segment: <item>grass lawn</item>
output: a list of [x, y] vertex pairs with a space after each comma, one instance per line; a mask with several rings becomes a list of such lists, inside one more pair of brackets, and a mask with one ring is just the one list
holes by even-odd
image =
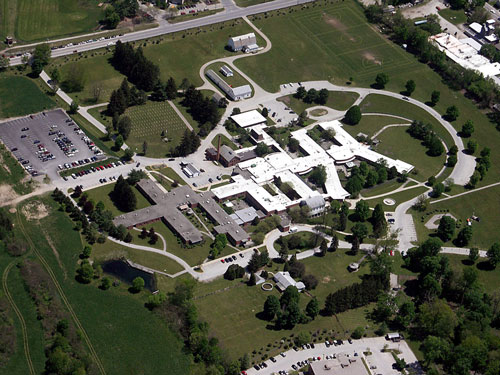
[[[329, 96], [327, 102], [324, 106], [329, 107], [336, 110], [345, 110], [349, 109], [359, 96], [358, 94], [353, 92], [349, 92], [329, 91]], [[286, 104], [297, 113], [299, 114], [308, 108], [315, 106], [318, 104], [312, 103], [306, 103], [303, 101], [294, 97], [293, 95], [288, 95], [277, 99]]]
[[251, 18], [254, 22], [272, 41], [273, 47], [268, 53], [237, 61], [236, 65], [252, 76], [258, 84], [269, 91], [276, 91], [281, 83], [314, 80], [329, 80], [341, 84], [353, 77], [354, 84], [368, 81], [372, 83], [377, 73], [384, 72], [390, 74], [408, 71], [408, 66], [413, 64], [414, 59], [402, 49], [378, 34], [366, 21], [361, 7], [353, 1], [332, 3], [321, 2], [310, 5], [297, 7], [260, 14]]
[[[110, 198], [110, 193], [114, 190], [115, 183], [109, 184], [88, 190], [84, 192], [88, 194], [88, 199], [93, 200], [96, 205], [99, 201], [103, 202], [107, 210], [111, 211], [114, 216], [117, 216], [124, 212], [118, 209]], [[143, 195], [134, 187], [132, 187], [132, 191], [133, 191], [137, 199], [137, 209], [147, 207], [151, 205]], [[123, 177], [126, 178], [126, 176]]]
[[219, 134], [215, 136], [212, 141], [212, 145], [217, 149], [219, 140], [219, 136], [221, 139], [221, 145], [226, 145], [232, 149], [232, 150], [236, 150], [237, 148], [237, 146], [229, 139], [223, 134]]
[[49, 97], [42, 92], [33, 80], [24, 76], [8, 75], [3, 74], [0, 78], [0, 118], [16, 117], [38, 112], [49, 109], [54, 108], [55, 104]]
[[233, 72], [233, 76], [227, 77], [223, 75], [220, 71], [221, 67], [227, 64], [221, 62], [217, 62], [212, 64], [211, 64], [205, 69], [205, 73], [210, 69], [214, 71], [217, 75], [232, 87], [236, 87], [249, 84], [240, 74], [232, 69], [228, 66]]
[[406, 131], [407, 127], [393, 127], [385, 130], [377, 137], [381, 142], [375, 147], [376, 151], [386, 156], [396, 159], [402, 160], [415, 166], [415, 169], [418, 170], [418, 174], [411, 173], [412, 178], [422, 181], [426, 181], [429, 177], [437, 174], [443, 166], [446, 160], [446, 154], [435, 157], [428, 156], [426, 152], [427, 148], [421, 144], [421, 141], [411, 137]]
[[[399, 204], [409, 200], [414, 197], [416, 197], [427, 191], [427, 187], [417, 187], [392, 194], [388, 195], [384, 197], [372, 199], [366, 198], [365, 199], [370, 205], [371, 207], [375, 207], [378, 202], [382, 204], [384, 211], [393, 211]], [[395, 199], [396, 204], [392, 206], [384, 205], [383, 200], [387, 198]]]
[[[338, 320], [334, 317], [319, 317], [309, 324], [296, 326], [293, 330], [275, 330], [271, 328], [272, 324], [257, 317], [258, 313], [262, 311], [264, 302], [268, 295], [274, 294], [279, 297], [279, 292], [275, 289], [270, 292], [263, 291], [259, 286], [249, 287], [239, 281], [232, 282], [222, 279], [206, 284], [199, 284], [195, 293], [195, 302], [199, 310], [200, 316], [209, 323], [211, 331], [219, 338], [222, 346], [228, 350], [233, 358], [237, 358], [245, 353], [250, 353], [255, 350], [252, 360], [260, 360], [263, 354], [274, 355], [286, 349], [280, 342], [283, 337], [287, 346], [291, 334], [297, 335], [301, 331], [328, 331], [330, 335], [339, 338], [347, 337], [354, 328], [367, 325], [366, 312], [371, 310], [371, 306], [353, 310], [338, 315]], [[332, 292], [342, 287], [359, 281], [359, 276], [368, 270], [364, 265], [359, 273], [349, 273], [346, 266], [359, 258], [348, 255], [340, 250], [335, 253], [329, 253], [323, 258], [309, 258], [304, 261], [307, 271], [317, 275], [320, 283], [311, 293], [318, 296], [321, 308], [327, 294]], [[300, 305], [303, 309], [311, 297], [302, 293]], [[282, 269], [283, 265], [273, 265], [272, 270]], [[373, 332], [371, 328], [367, 330], [369, 335]], [[236, 309], [233, 301], [238, 301]]]
[[[400, 99], [395, 98], [382, 95], [373, 94], [369, 94], [360, 104], [361, 111], [367, 113], [387, 113], [407, 118], [411, 120], [419, 120], [425, 123], [430, 123], [437, 135], [439, 135], [449, 147], [453, 144], [452, 138], [449, 134], [440, 124], [436, 119], [423, 109]], [[396, 119], [398, 121], [402, 121], [397, 119]]]
[[199, 12], [198, 12], [191, 14], [187, 14], [181, 15], [171, 18], [168, 19], [168, 22], [173, 24], [185, 21], [191, 20], [196, 18], [200, 18], [208, 16], [215, 14], [224, 10], [225, 9], [221, 8], [219, 9], [215, 9]]
[[169, 167], [163, 166], [164, 167], [156, 168], [152, 168], [167, 177], [181, 184], [186, 184], [183, 178], [178, 175], [173, 169]]
[[[127, 291], [128, 285], [122, 284], [107, 291], [98, 290], [98, 280], [87, 286], [76, 282], [74, 276], [76, 272], [78, 257], [82, 250], [82, 244], [79, 233], [73, 230], [73, 224], [66, 214], [57, 210], [57, 206], [50, 197], [44, 198], [36, 197], [47, 206], [50, 215], [36, 222], [23, 222], [27, 232], [37, 249], [48, 263], [82, 325], [85, 329], [108, 375], [132, 373], [137, 374], [164, 373], [180, 375], [188, 373], [190, 360], [182, 351], [182, 342], [172, 333], [158, 316], [148, 311], [144, 306], [148, 292], [132, 295]], [[16, 227], [20, 226], [16, 221]]]
[[98, 102], [106, 102], [108, 101], [112, 91], [118, 88], [125, 76], [115, 70], [108, 60], [112, 55], [105, 50], [94, 51], [94, 57], [90, 57], [86, 58], [78, 55], [66, 57], [54, 60], [50, 67], [47, 71], [50, 72], [52, 67], [57, 67], [60, 72], [62, 82], [66, 78], [71, 70], [76, 69], [83, 73], [85, 85], [82, 92], [67, 93], [71, 98], [77, 101], [82, 105], [96, 104], [93, 93], [95, 88], [99, 88], [101, 93]]
[[[500, 207], [500, 202], [498, 198], [500, 193], [500, 185], [463, 196], [429, 205], [428, 212], [435, 210], [444, 210], [448, 209], [455, 218], [460, 219], [464, 225], [467, 218], [473, 215], [480, 217], [481, 222], [472, 221], [473, 237], [471, 246], [477, 246], [483, 249], [487, 249], [495, 242], [500, 240], [500, 233], [497, 228], [498, 226], [498, 214]], [[436, 231], [428, 230], [424, 225], [434, 214], [424, 217], [424, 222], [421, 221], [422, 213], [418, 212], [414, 212], [414, 221], [417, 227], [417, 233], [420, 239], [425, 239], [427, 235]], [[449, 246], [453, 246], [450, 240]], [[459, 233], [457, 229], [455, 234]]]
[[355, 137], [360, 133], [364, 133], [369, 137], [373, 136], [376, 132], [383, 128], [384, 126], [394, 124], [400, 124], [409, 123], [403, 120], [392, 117], [385, 116], [381, 115], [363, 115], [361, 121], [356, 125], [352, 125], [344, 124], [343, 126], [346, 131], [350, 134]]
[[8, 35], [15, 36], [15, 38], [21, 41], [31, 41], [44, 40], [48, 38], [73, 35], [78, 33], [95, 31], [98, 26], [98, 22], [103, 16], [102, 8], [97, 6], [100, 1], [94, 0], [0, 0], [0, 36], [2, 40]]
[[443, 9], [438, 12], [440, 16], [441, 16], [453, 24], [457, 25], [462, 24], [467, 22], [467, 17], [465, 14], [463, 9], [458, 10], [454, 10], [449, 8], [444, 8], [446, 9]]
[[[100, 262], [112, 259], [126, 258], [133, 262], [153, 269], [171, 274], [181, 271], [183, 269], [177, 262], [159, 254], [154, 253], [130, 248], [108, 240], [103, 244], [97, 244], [93, 245], [93, 249], [92, 258]], [[157, 246], [148, 244], [146, 240], [142, 240], [137, 237], [140, 232], [132, 231], [134, 237], [133, 244], [155, 247]], [[158, 244], [162, 244], [161, 240], [156, 243]]]
[[393, 179], [385, 182], [381, 184], [376, 185], [373, 187], [368, 189], [364, 189], [359, 193], [364, 197], [370, 197], [390, 192], [402, 186], [403, 184], [397, 181], [397, 179]]
[[16, 159], [12, 155], [3, 144], [0, 143], [0, 185], [6, 184], [11, 186], [16, 193], [23, 195], [31, 192], [34, 188], [32, 179], [28, 177], [24, 169]]

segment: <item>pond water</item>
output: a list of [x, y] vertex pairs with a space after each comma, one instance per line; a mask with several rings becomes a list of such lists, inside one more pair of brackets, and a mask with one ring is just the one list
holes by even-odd
[[148, 273], [130, 266], [126, 261], [122, 260], [111, 260], [103, 263], [102, 266], [104, 272], [114, 276], [123, 281], [127, 283], [132, 284], [133, 279], [137, 277], [142, 277], [145, 282], [145, 287], [152, 292], [157, 291], [155, 280], [153, 274]]

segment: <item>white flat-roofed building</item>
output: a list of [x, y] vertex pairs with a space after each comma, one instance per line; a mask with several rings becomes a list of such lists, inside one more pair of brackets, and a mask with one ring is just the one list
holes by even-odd
[[257, 41], [255, 33], [252, 32], [247, 34], [241, 35], [240, 36], [230, 37], [227, 44], [230, 49], [234, 51], [239, 51], [245, 49], [245, 47], [249, 47], [253, 45], [257, 45]]
[[217, 73], [210, 69], [204, 73], [227, 95], [234, 101], [237, 101], [248, 98], [252, 96], [252, 89], [250, 85], [244, 85], [233, 88], [222, 79]]
[[481, 33], [482, 31], [482, 25], [476, 22], [472, 22], [474, 23], [469, 24], [469, 28], [475, 32], [476, 33]]
[[243, 128], [259, 125], [265, 125], [267, 122], [266, 118], [260, 114], [257, 110], [250, 110], [252, 111], [245, 112], [235, 115], [229, 117], [239, 126]]

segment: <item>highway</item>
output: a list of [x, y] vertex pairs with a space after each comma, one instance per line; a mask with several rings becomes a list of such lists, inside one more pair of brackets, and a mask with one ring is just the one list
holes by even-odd
[[[266, 12], [306, 3], [314, 2], [316, 0], [276, 0], [274, 1], [260, 4], [244, 8], [240, 8], [235, 6], [227, 6], [224, 11], [213, 15], [173, 24], [165, 23], [156, 28], [128, 33], [122, 36], [112, 38], [80, 45], [61, 48], [52, 51], [51, 57], [54, 58], [73, 54], [76, 49], [78, 53], [107, 47], [110, 42], [115, 42], [119, 40], [122, 42], [127, 42], [136, 41], [185, 30], [209, 25], [260, 13]], [[9, 60], [11, 66], [22, 64], [21, 57], [15, 57]]]

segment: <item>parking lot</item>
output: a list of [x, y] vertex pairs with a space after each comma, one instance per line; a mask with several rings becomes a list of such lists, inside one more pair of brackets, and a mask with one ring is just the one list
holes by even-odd
[[57, 173], [58, 165], [77, 163], [81, 166], [81, 160], [103, 157], [102, 153], [62, 109], [59, 109], [0, 123], [0, 138], [29, 173], [34, 176], [45, 174], [54, 179], [59, 177]]

